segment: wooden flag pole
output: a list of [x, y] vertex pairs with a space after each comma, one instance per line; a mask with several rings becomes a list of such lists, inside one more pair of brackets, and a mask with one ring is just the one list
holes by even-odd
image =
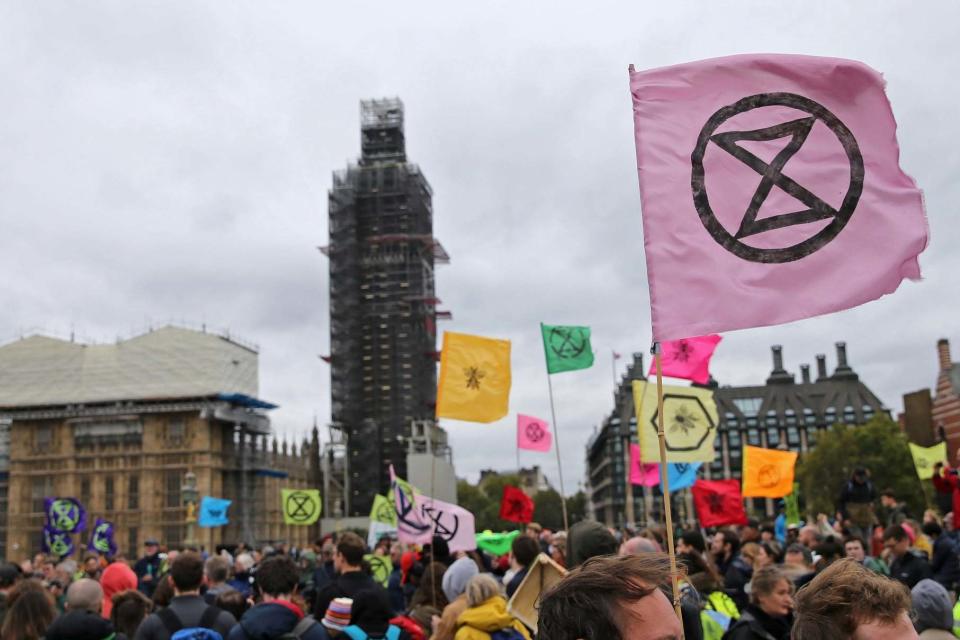
[[552, 386], [551, 376], [548, 371], [547, 376], [551, 410], [551, 414], [553, 422], [553, 436], [558, 466], [558, 470], [564, 531], [569, 532], [569, 526], [565, 492], [564, 487], [559, 438], [559, 427], [557, 423]]
[[653, 349], [655, 358], [657, 389], [657, 423], [660, 459], [661, 485], [667, 534], [668, 552], [670, 561], [673, 602], [675, 613], [682, 623], [682, 617], [680, 603], [679, 574], [676, 561], [673, 524], [665, 441], [664, 422], [664, 400], [662, 376], [661, 347], [659, 342], [654, 342]]

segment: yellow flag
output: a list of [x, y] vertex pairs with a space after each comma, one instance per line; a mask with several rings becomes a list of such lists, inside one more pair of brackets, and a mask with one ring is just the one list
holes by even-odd
[[[664, 385], [664, 427], [667, 462], [712, 462], [715, 456], [714, 445], [718, 422], [717, 408], [711, 390], [694, 387]], [[658, 405], [656, 384], [636, 380], [632, 383], [642, 463], [660, 462], [658, 435]]]
[[743, 482], [742, 495], [746, 497], [761, 497], [780, 498], [792, 493], [793, 488], [795, 464], [798, 456], [796, 452], [769, 449], [745, 445], [743, 449], [742, 478]]
[[281, 503], [285, 524], [292, 525], [312, 525], [320, 518], [322, 505], [319, 491], [315, 489], [281, 489]]
[[909, 442], [909, 446], [914, 462], [919, 479], [923, 480], [930, 479], [933, 475], [933, 467], [936, 462], [947, 462], [947, 451], [945, 441], [931, 447], [922, 447]]
[[460, 420], [485, 423], [493, 422], [508, 414], [511, 381], [510, 358], [511, 341], [448, 332], [444, 332], [437, 397], [436, 416]]

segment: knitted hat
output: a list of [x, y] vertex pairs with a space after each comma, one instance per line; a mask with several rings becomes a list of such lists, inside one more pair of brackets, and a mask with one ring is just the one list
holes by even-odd
[[330, 603], [322, 620], [323, 626], [331, 630], [341, 631], [350, 625], [351, 616], [351, 612], [353, 601], [351, 598], [342, 598], [334, 598]]

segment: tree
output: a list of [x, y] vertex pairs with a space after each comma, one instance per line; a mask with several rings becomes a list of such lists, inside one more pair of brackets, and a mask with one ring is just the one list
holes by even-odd
[[911, 515], [919, 520], [928, 503], [923, 485], [917, 476], [907, 444], [907, 439], [896, 424], [886, 416], [876, 416], [865, 425], [859, 426], [837, 425], [818, 434], [815, 449], [801, 457], [797, 469], [797, 478], [801, 486], [800, 493], [809, 521], [819, 513], [835, 514], [841, 489], [850, 478], [854, 469], [861, 466], [868, 469], [878, 492], [891, 488], [899, 500], [905, 502]]

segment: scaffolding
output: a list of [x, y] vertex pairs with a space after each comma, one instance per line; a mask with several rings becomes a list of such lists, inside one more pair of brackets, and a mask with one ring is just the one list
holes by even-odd
[[449, 312], [437, 312], [434, 266], [449, 263], [449, 255], [433, 236], [432, 189], [417, 165], [406, 161], [403, 103], [398, 99], [361, 101], [361, 157], [357, 163], [334, 173], [329, 198], [329, 245], [319, 248], [329, 259], [330, 285], [330, 347], [332, 423], [343, 434], [346, 474], [344, 505], [348, 516], [367, 516], [375, 494], [385, 492], [389, 485], [388, 467], [392, 464], [400, 475], [406, 475], [407, 442], [413, 422], [433, 418], [436, 394], [436, 318], [449, 316]]

